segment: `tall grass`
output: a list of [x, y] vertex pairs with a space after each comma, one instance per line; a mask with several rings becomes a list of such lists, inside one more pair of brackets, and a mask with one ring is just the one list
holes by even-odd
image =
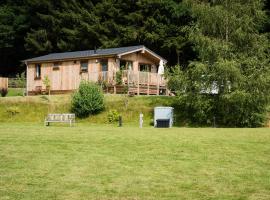
[[[45, 116], [49, 113], [69, 113], [71, 106], [71, 95], [54, 95], [49, 96], [41, 96], [19, 97], [10, 97], [0, 98], [0, 122], [43, 122]], [[164, 106], [169, 105], [173, 102], [173, 97], [155, 96], [144, 96], [128, 97], [124, 95], [105, 95], [105, 111], [97, 115], [90, 116], [84, 119], [76, 119], [81, 122], [92, 123], [108, 123], [107, 115], [110, 110], [117, 110], [123, 118], [124, 123], [137, 123], [140, 113], [144, 113], [144, 119], [146, 124], [150, 124], [153, 117], [153, 110], [155, 106]], [[19, 112], [13, 115], [10, 111], [15, 109]]]

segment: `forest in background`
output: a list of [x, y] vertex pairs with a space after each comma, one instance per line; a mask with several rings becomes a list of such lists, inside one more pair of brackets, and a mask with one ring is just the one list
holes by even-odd
[[[26, 70], [21, 61], [25, 59], [53, 52], [58, 52], [84, 50], [99, 48], [104, 48], [117, 47], [142, 44], [166, 58], [171, 66], [178, 63], [184, 66], [188, 65], [189, 61], [195, 60], [199, 57], [193, 47], [193, 41], [188, 38], [188, 28], [197, 22], [192, 10], [185, 1], [177, 0], [56, 0], [0, 0], [0, 75], [11, 76], [15, 76], [16, 73]], [[269, 32], [269, 23], [265, 23], [265, 28], [259, 31], [265, 32]], [[204, 0], [198, 1], [194, 0], [194, 2], [207, 2], [210, 4], [218, 0]], [[269, 2], [266, 2], [264, 9], [269, 11]]]
[[20, 60], [27, 58], [54, 52], [85, 50], [97, 48], [105, 48], [126, 46], [142, 44], [170, 60], [170, 64], [175, 64], [179, 57], [181, 62], [187, 62], [193, 55], [192, 51], [189, 44], [187, 44], [183, 27], [192, 22], [190, 11], [180, 1], [168, 0], [164, 1], [148, 0], [127, 0], [104, 0], [100, 1], [94, 0], [22, 0], [2, 0], [0, 4], [0, 61], [1, 74], [11, 75], [18, 71], [23, 70], [20, 66]]

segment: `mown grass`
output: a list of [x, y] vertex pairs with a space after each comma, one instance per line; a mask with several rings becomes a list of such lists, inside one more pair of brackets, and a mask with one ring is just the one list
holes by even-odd
[[[71, 95], [54, 95], [50, 96], [40, 96], [18, 97], [10, 97], [0, 98], [0, 122], [43, 122], [45, 117], [49, 113], [69, 113], [71, 106]], [[89, 123], [97, 123], [102, 124], [107, 123], [107, 115], [110, 110], [117, 110], [123, 118], [124, 123], [137, 123], [138, 121], [140, 111], [144, 114], [145, 124], [150, 124], [153, 117], [153, 110], [155, 106], [162, 106], [170, 105], [173, 100], [173, 97], [151, 96], [127, 97], [123, 95], [105, 95], [105, 101], [106, 109], [101, 113], [97, 115], [89, 117], [85, 119], [78, 119], [79, 121]], [[10, 110], [14, 110], [15, 109], [19, 111], [14, 115], [10, 114]]]
[[25, 123], [1, 123], [0, 130], [0, 199], [107, 199], [225, 199], [246, 199], [253, 200], [261, 199], [270, 200], [270, 134], [269, 129], [195, 129], [181, 128], [163, 129], [127, 127], [118, 128], [107, 125], [96, 125], [88, 126], [84, 123], [71, 128], [59, 126], [45, 127], [41, 124]]

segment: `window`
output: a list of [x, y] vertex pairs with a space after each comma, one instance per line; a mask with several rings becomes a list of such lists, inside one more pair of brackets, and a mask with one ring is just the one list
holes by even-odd
[[108, 60], [101, 60], [101, 65], [103, 73], [104, 71], [108, 71]]
[[120, 63], [120, 70], [133, 70], [133, 63], [134, 62], [130, 61], [121, 60]]
[[40, 79], [41, 77], [41, 65], [40, 64], [36, 64], [35, 67], [35, 79]]
[[151, 65], [149, 64], [140, 64], [139, 67], [140, 69], [139, 70], [143, 72], [150, 72], [151, 70]]
[[88, 72], [88, 61], [81, 61], [80, 64], [80, 71], [83, 72]]
[[60, 62], [55, 62], [53, 65], [53, 70], [59, 70], [59, 68], [61, 64]]

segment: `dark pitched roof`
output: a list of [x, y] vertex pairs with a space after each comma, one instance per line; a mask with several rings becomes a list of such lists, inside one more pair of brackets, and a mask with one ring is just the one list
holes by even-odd
[[70, 52], [58, 53], [54, 53], [30, 59], [24, 60], [24, 62], [37, 62], [44, 61], [59, 60], [68, 59], [79, 58], [83, 58], [97, 56], [102, 56], [117, 55], [142, 49], [143, 48], [147, 49], [149, 51], [157, 56], [159, 56], [156, 54], [142, 45], [138, 45], [140, 46], [134, 46], [115, 48], [104, 49], [90, 50], [80, 51]]

